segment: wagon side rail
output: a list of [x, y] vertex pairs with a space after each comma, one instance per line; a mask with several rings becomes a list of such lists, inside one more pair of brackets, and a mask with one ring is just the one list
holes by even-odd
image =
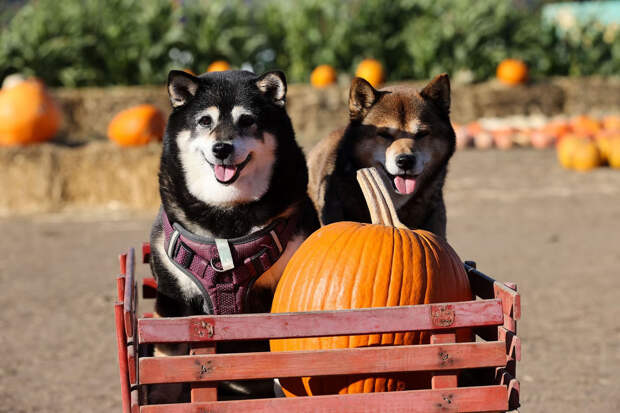
[[[516, 316], [520, 317], [520, 301], [516, 290], [495, 286], [496, 281], [475, 270], [475, 264], [465, 264], [474, 293], [480, 300], [465, 302], [350, 310], [273, 314], [257, 314], [163, 318], [136, 318], [136, 284], [133, 269], [135, 262], [132, 249], [121, 261], [122, 282], [118, 281], [117, 330], [124, 412], [231, 412], [235, 411], [270, 412], [310, 412], [331, 411], [346, 412], [405, 411], [415, 412], [444, 411], [505, 411], [519, 407], [519, 386], [516, 377], [516, 363], [520, 357], [520, 342], [516, 334]], [[256, 379], [368, 373], [382, 374], [407, 371], [432, 373], [431, 389], [384, 393], [225, 401], [217, 401], [217, 382], [227, 380]], [[215, 354], [215, 344], [222, 341], [257, 340], [405, 332], [426, 331], [431, 334], [430, 344], [413, 346], [377, 347], [292, 352]], [[192, 389], [190, 403], [147, 405], [144, 396], [146, 386], [158, 383], [189, 383]], [[188, 356], [162, 357], [142, 357], [138, 349], [152, 343], [189, 343], [191, 350]], [[482, 385], [458, 387], [457, 373], [469, 369], [492, 371], [494, 376]], [[483, 342], [455, 343], [455, 330], [464, 327], [473, 328]], [[142, 284], [143, 296], [152, 298], [157, 283], [147, 277]], [[148, 246], [143, 248], [143, 261], [148, 261]]]

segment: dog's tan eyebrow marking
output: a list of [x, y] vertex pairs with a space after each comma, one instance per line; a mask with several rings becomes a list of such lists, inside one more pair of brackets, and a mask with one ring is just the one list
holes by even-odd
[[421, 129], [420, 127], [421, 125], [420, 121], [418, 119], [414, 119], [409, 122], [407, 126], [407, 131], [410, 133], [414, 134], [418, 133]]
[[215, 106], [211, 106], [195, 114], [195, 120], [197, 120], [204, 116], [210, 116], [213, 122], [213, 128], [217, 122], [218, 122], [220, 114], [219, 109]]
[[237, 105], [232, 108], [231, 113], [232, 118], [234, 123], [236, 124], [239, 119], [242, 115], [253, 115], [253, 114], [250, 110], [245, 107]]

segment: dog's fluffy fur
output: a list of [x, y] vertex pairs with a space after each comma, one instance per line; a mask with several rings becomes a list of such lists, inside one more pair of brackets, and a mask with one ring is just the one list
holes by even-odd
[[399, 218], [408, 227], [428, 230], [446, 238], [446, 215], [442, 191], [449, 160], [455, 149], [455, 135], [449, 119], [450, 89], [448, 76], [444, 74], [436, 77], [421, 92], [407, 86], [395, 86], [377, 90], [361, 78], [354, 79], [351, 86], [349, 102], [350, 122], [346, 128], [335, 132], [318, 143], [308, 156], [310, 178], [309, 193], [317, 209], [322, 225], [344, 220], [370, 222], [370, 217], [362, 193], [356, 180], [356, 170], [373, 166], [386, 172], [394, 184], [390, 190], [395, 191]]
[[[171, 222], [176, 222], [195, 234], [206, 237], [233, 238], [244, 236], [264, 228], [277, 218], [300, 214], [298, 229], [278, 261], [254, 283], [249, 295], [248, 312], [268, 312], [276, 285], [290, 257], [303, 240], [319, 226], [315, 211], [307, 194], [308, 177], [304, 155], [296, 142], [292, 125], [285, 109], [286, 83], [283, 72], [269, 72], [260, 76], [247, 71], [229, 71], [204, 74], [198, 77], [179, 71], [172, 71], [169, 76], [168, 89], [173, 110], [169, 118], [164, 138], [159, 177], [162, 206]], [[151, 233], [152, 256], [151, 266], [158, 283], [156, 314], [163, 317], [204, 314], [208, 308], [200, 291], [190, 278], [172, 264], [164, 249], [164, 235], [161, 222], [156, 220]], [[188, 351], [185, 347], [156, 346], [156, 355], [177, 354]], [[215, 146], [219, 144], [227, 147], [225, 152]]]

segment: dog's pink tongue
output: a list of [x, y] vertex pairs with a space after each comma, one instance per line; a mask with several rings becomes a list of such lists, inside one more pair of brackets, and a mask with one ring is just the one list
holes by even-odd
[[416, 181], [414, 178], [405, 176], [396, 176], [394, 179], [395, 186], [399, 193], [404, 194], [410, 194], [414, 192]]
[[215, 173], [217, 179], [222, 182], [226, 182], [233, 178], [236, 172], [237, 167], [233, 166], [225, 165], [215, 165], [214, 169]]

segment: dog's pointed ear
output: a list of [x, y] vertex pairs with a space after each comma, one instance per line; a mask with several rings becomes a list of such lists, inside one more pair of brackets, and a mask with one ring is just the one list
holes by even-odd
[[168, 91], [171, 104], [173, 108], [177, 108], [186, 104], [191, 100], [196, 93], [199, 85], [199, 80], [194, 76], [183, 71], [175, 70], [169, 71], [168, 80]]
[[349, 110], [350, 120], [354, 120], [361, 121], [366, 115], [372, 106], [377, 100], [382, 93], [373, 88], [373, 86], [363, 78], [357, 77], [352, 80], [349, 95]]
[[450, 83], [448, 74], [444, 73], [437, 76], [426, 85], [420, 93], [421, 96], [426, 99], [431, 101], [447, 114], [449, 114], [450, 104]]
[[285, 74], [281, 71], [271, 71], [263, 74], [256, 79], [256, 86], [263, 94], [277, 106], [282, 107], [285, 105], [286, 101], [287, 84]]

